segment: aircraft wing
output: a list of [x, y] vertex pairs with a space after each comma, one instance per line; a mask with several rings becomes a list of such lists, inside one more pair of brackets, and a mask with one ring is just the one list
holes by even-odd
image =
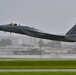
[[75, 42], [67, 39], [66, 38], [65, 34], [64, 36], [62, 35], [55, 35], [42, 32], [29, 31], [21, 30], [19, 30], [21, 33], [22, 34], [28, 35], [33, 37], [45, 39], [52, 40], [60, 41], [67, 42]]
[[64, 37], [66, 36], [59, 35], [55, 35], [46, 33], [43, 33], [39, 35], [41, 36], [39, 37], [50, 40], [62, 41], [69, 42], [74, 42], [69, 40], [68, 40]]
[[75, 42], [75, 41], [65, 38], [68, 36], [64, 35], [57, 35], [45, 33], [44, 32], [42, 36], [41, 34], [41, 38], [52, 40], [60, 41], [67, 42]]

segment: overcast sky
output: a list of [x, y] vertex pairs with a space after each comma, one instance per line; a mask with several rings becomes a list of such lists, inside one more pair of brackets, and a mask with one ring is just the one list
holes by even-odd
[[[39, 29], [50, 33], [61, 34], [65, 34], [74, 24], [75, 22], [76, 24], [76, 0], [0, 0], [0, 24], [4, 24], [14, 22], [16, 22], [31, 26], [32, 27], [38, 28]], [[3, 34], [5, 34], [4, 32]]]

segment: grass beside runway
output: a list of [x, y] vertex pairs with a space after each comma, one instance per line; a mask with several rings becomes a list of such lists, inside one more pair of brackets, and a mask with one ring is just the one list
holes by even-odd
[[76, 72], [1, 72], [0, 75], [76, 75]]
[[76, 69], [76, 60], [11, 60], [13, 61], [9, 60], [9, 61], [0, 60], [0, 69]]

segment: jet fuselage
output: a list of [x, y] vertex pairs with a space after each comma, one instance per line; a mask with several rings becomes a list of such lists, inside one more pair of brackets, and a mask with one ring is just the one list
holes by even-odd
[[76, 37], [75, 39], [74, 36], [64, 35], [57, 35], [46, 33], [40, 30], [36, 29], [32, 27], [25, 26], [21, 26], [16, 24], [9, 24], [7, 25], [2, 25], [0, 26], [0, 30], [5, 32], [9, 32], [13, 33], [11, 32], [16, 33], [26, 35], [33, 37], [45, 39], [52, 40], [60, 41], [69, 42], [75, 42], [76, 41]]

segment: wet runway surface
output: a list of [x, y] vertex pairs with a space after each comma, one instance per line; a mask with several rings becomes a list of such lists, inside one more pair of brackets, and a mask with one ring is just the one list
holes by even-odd
[[0, 72], [76, 72], [76, 69], [0, 69]]

